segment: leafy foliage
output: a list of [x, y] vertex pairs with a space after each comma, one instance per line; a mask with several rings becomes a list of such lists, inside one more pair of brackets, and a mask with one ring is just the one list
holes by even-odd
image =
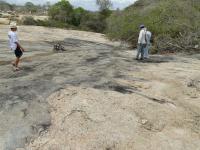
[[99, 7], [100, 11], [109, 10], [112, 5], [111, 1], [109, 0], [96, 0], [96, 3]]
[[99, 5], [100, 5], [100, 12], [91, 12], [87, 11], [80, 7], [78, 8], [73, 8], [69, 1], [65, 0], [62, 0], [60, 1], [49, 8], [48, 13], [50, 17], [50, 20], [54, 21], [58, 21], [61, 25], [61, 23], [67, 24], [70, 26], [74, 26], [80, 29], [93, 31], [98, 32], [103, 32], [106, 28], [107, 23], [106, 22], [106, 18], [108, 18], [111, 14], [112, 13], [109, 9], [111, 5], [110, 1], [108, 0], [97, 0]]
[[[131, 42], [136, 47], [139, 29], [139, 24], [145, 24], [149, 30], [153, 33], [154, 41], [154, 50], [157, 51], [164, 50], [168, 50], [176, 47], [177, 50], [190, 49], [196, 45], [200, 44], [197, 39], [199, 38], [200, 24], [200, 0], [138, 0], [134, 5], [130, 6], [123, 11], [117, 11], [108, 19], [108, 23], [107, 34], [111, 39], [120, 39]], [[187, 42], [185, 41], [187, 37], [192, 37]]]
[[4, 11], [8, 10], [12, 10], [13, 9], [13, 5], [10, 4], [2, 0], [0, 0], [0, 10]]
[[74, 8], [72, 19], [72, 24], [76, 26], [80, 26], [83, 20], [84, 21], [85, 21], [87, 17], [88, 13], [87, 11], [80, 7], [75, 9]]
[[62, 0], [60, 1], [54, 5], [50, 7], [48, 13], [51, 18], [51, 19], [62, 22], [69, 23], [71, 22], [73, 13], [73, 8], [71, 4], [66, 0]]
[[76, 8], [73, 8], [73, 7], [68, 0], [61, 0], [56, 3], [52, 5], [48, 2], [42, 6], [38, 5], [34, 5], [32, 2], [28, 2], [23, 6], [15, 6], [0, 0], [0, 8], [5, 8], [6, 12], [8, 10], [15, 9], [17, 13], [23, 14], [36, 15], [44, 15], [46, 10], [47, 12], [48, 10], [49, 19], [47, 20], [36, 20], [32, 17], [26, 17], [20, 22], [26, 25], [36, 25], [52, 27], [67, 28], [79, 29], [97, 32], [101, 32], [101, 33], [105, 31], [107, 24], [106, 20], [112, 13], [111, 9], [109, 8], [113, 5], [112, 4], [109, 0], [97, 0], [97, 4], [99, 5], [99, 12], [94, 12], [88, 11], [80, 7]]
[[37, 7], [31, 2], [27, 2], [26, 1], [25, 6], [26, 11], [33, 13], [37, 12]]
[[104, 31], [106, 27], [106, 23], [105, 20], [100, 19], [100, 18], [99, 14], [95, 13], [97, 14], [93, 13], [89, 13], [87, 19], [85, 19], [85, 20], [81, 25], [82, 29], [87, 30], [93, 31], [96, 32], [100, 32], [100, 33]]
[[37, 25], [37, 21], [35, 20], [34, 19], [32, 16], [28, 16], [28, 17], [23, 18], [23, 24], [26, 25]]

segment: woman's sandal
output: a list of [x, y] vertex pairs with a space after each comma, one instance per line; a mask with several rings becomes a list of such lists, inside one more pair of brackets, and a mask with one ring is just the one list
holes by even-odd
[[18, 71], [21, 69], [17, 67], [13, 70]]
[[12, 66], [15, 67], [16, 67], [16, 64], [12, 62]]

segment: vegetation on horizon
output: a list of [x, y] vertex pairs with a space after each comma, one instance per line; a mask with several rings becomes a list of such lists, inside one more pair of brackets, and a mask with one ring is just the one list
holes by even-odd
[[106, 33], [109, 38], [113, 40], [120, 40], [125, 41], [131, 43], [135, 48], [137, 45], [137, 41], [139, 29], [139, 24], [145, 24], [149, 30], [153, 33], [153, 37], [154, 41], [153, 46], [153, 53], [160, 52], [164, 50], [169, 51], [173, 51], [177, 50], [181, 51], [186, 50], [200, 50], [200, 0], [138, 0], [132, 5], [123, 10], [110, 11], [112, 4], [110, 0], [96, 0], [96, 3], [99, 7], [99, 11], [95, 12], [92, 12], [80, 7], [75, 9], [68, 0], [61, 0], [53, 5], [51, 5], [48, 3], [42, 6], [37, 6], [30, 2], [28, 2], [23, 6], [18, 6], [9, 4], [4, 1], [0, 0], [0, 10], [13, 10], [20, 13], [35, 14], [35, 15], [44, 13], [45, 10], [47, 15], [48, 13], [49, 19], [47, 20], [35, 20], [31, 15], [24, 18], [22, 23], [26, 25], [34, 25], [52, 27], [65, 28], [69, 28], [81, 30], [92, 31], [102, 33]]
[[109, 0], [97, 0], [96, 2], [99, 7], [99, 11], [97, 12], [93, 12], [86, 10], [85, 9], [81, 7], [75, 8], [71, 5], [69, 1], [65, 0], [60, 0], [60, 1], [49, 7], [48, 12], [49, 19], [44, 21], [40, 20], [34, 20], [33, 17], [26, 17], [24, 21], [23, 20], [24, 24], [29, 25], [36, 25], [53, 27], [68, 28], [78, 29], [83, 30], [87, 30], [97, 32], [104, 32], [107, 26], [107, 24], [106, 19], [110, 16], [112, 12], [109, 8], [113, 5], [112, 4]]
[[153, 33], [154, 43], [153, 52], [159, 52], [165, 50], [169, 51], [180, 50], [180, 51], [185, 50], [195, 50], [200, 49], [200, 0], [138, 0], [136, 3], [130, 6], [123, 11], [117, 11], [111, 15], [108, 19], [108, 25], [106, 33], [111, 39], [118, 40], [122, 40], [130, 42], [136, 48], [139, 29], [139, 24], [145, 24], [149, 30]]

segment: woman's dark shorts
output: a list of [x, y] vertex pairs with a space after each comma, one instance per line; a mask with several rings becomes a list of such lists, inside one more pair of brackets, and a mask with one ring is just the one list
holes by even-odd
[[15, 55], [18, 59], [19, 58], [23, 55], [23, 53], [19, 47], [17, 47], [15, 51]]

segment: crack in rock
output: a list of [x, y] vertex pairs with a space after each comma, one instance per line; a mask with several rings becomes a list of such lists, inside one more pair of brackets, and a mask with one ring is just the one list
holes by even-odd
[[95, 123], [100, 123], [100, 121], [93, 120], [91, 117], [90, 118], [86, 111], [82, 110], [74, 109], [76, 110], [72, 110], [69, 114], [64, 117], [62, 123], [64, 123], [67, 117], [69, 117], [74, 114], [77, 113], [81, 113], [84, 119], [87, 120], [88, 120]]

